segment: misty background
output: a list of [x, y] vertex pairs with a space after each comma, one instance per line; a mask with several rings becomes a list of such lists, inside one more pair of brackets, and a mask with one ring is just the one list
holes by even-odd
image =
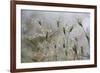
[[44, 11], [26, 10], [21, 10], [21, 61], [22, 63], [33, 62], [38, 62], [55, 61], [59, 61], [76, 60], [86, 60], [90, 58], [90, 41], [89, 43], [90, 35], [90, 15], [89, 13], [69, 12], [65, 11], [67, 12], [61, 11], [62, 12], [56, 11], [58, 12], [50, 11]]

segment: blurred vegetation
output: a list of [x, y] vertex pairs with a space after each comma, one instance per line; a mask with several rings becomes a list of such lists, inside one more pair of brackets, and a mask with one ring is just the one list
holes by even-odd
[[[88, 34], [85, 31], [81, 20], [79, 19], [78, 19], [76, 24], [75, 25], [73, 24], [70, 26], [64, 26], [62, 25], [60, 20], [56, 20], [56, 26], [53, 26], [50, 32], [50, 29], [46, 30], [44, 26], [43, 25], [43, 21], [42, 23], [39, 19], [39, 21], [37, 21], [37, 27], [40, 26], [42, 27], [37, 29], [43, 33], [38, 33], [38, 35], [30, 38], [28, 37], [23, 38], [22, 43], [25, 45], [23, 46], [22, 47], [23, 51], [26, 48], [27, 49], [24, 53], [22, 50], [21, 56], [23, 64], [25, 62], [38, 62], [53, 61], [58, 61], [73, 60], [80, 60], [89, 59], [89, 53], [85, 53], [84, 50], [84, 49], [88, 49], [90, 48], [86, 48], [89, 46], [89, 39], [90, 39]], [[88, 46], [87, 47], [87, 43], [84, 47], [84, 45], [79, 45], [80, 36], [82, 36], [81, 39], [84, 39], [84, 35], [88, 42]], [[81, 33], [82, 33], [81, 35], [77, 37], [78, 36], [73, 37], [73, 36], [78, 34], [75, 33], [77, 28], [78, 30], [79, 28], [82, 30], [79, 30], [76, 32], [80, 31], [79, 35]], [[27, 57], [27, 53], [26, 54], [31, 46], [32, 51], [30, 53], [29, 51], [29, 55], [28, 57], [30, 58], [25, 58]], [[58, 28], [54, 30], [52, 30], [52, 29], [54, 27]], [[73, 34], [74, 32], [74, 35], [71, 34]], [[45, 31], [42, 31], [43, 30]]]

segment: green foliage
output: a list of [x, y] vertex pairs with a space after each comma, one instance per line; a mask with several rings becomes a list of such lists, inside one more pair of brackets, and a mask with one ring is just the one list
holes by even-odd
[[63, 27], [63, 31], [64, 35], [66, 32], [65, 31], [65, 27]]
[[73, 48], [72, 48], [75, 53], [76, 55], [77, 53], [77, 46], [75, 45], [74, 44]]
[[70, 33], [73, 29], [73, 26], [72, 26], [69, 31]]
[[83, 53], [83, 47], [81, 45], [81, 53], [83, 56], [84, 51]]
[[63, 43], [63, 48], [65, 48], [65, 43]]
[[32, 58], [33, 63], [34, 62], [38, 62], [38, 59], [34, 58]]
[[89, 37], [86, 33], [85, 35], [87, 39], [88, 41], [89, 44]]
[[41, 26], [42, 25], [41, 21], [38, 21], [39, 25]]
[[46, 34], [46, 41], [48, 38], [48, 31]]
[[78, 19], [78, 24], [82, 27], [83, 27], [81, 19]]
[[32, 47], [32, 50], [35, 51], [37, 51], [41, 48], [38, 47], [38, 43], [42, 43], [45, 39], [45, 37], [40, 36], [35, 38], [29, 39], [27, 38], [25, 39], [27, 44]]
[[65, 51], [65, 55], [67, 56], [68, 55], [68, 51], [66, 49]]

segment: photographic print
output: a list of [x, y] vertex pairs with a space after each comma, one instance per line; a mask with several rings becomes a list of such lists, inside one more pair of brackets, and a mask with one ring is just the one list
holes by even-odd
[[22, 20], [21, 27], [21, 61], [22, 63], [29, 62], [39, 62], [56, 61], [62, 61], [79, 60], [85, 60], [90, 59], [90, 14], [85, 12], [81, 13], [77, 12], [70, 12], [64, 11], [66, 12], [62, 12], [56, 11], [58, 12], [50, 11], [44, 11], [26, 10], [21, 10], [21, 22]]
[[51, 70], [70, 69], [81, 68], [85, 68], [96, 67], [97, 65], [97, 7], [93, 5], [83, 5], [73, 4], [53, 3], [42, 2], [24, 1], [11, 1], [11, 47], [11, 71], [12, 73], [17, 72], [39, 71]]

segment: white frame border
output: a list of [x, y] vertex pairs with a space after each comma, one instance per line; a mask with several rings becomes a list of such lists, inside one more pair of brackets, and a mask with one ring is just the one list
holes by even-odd
[[[57, 7], [45, 6], [31, 5], [18, 5], [17, 3], [16, 8], [16, 67], [17, 69], [28, 68], [33, 68], [48, 67], [63, 66], [68, 66], [81, 65], [85, 65], [94, 64], [94, 17], [95, 19], [94, 14], [94, 9], [79, 8], [75, 8], [65, 7]], [[21, 49], [20, 51], [21, 45], [21, 41], [20, 43], [21, 39], [21, 9], [34, 10], [42, 10], [57, 11], [64, 11], [79, 12], [89, 12], [90, 14], [90, 37], [91, 35], [90, 39], [90, 43], [91, 41], [90, 46], [90, 60], [86, 60], [76, 61], [63, 61], [59, 62], [61, 61], [57, 62], [46, 62], [32, 63], [21, 63]]]

